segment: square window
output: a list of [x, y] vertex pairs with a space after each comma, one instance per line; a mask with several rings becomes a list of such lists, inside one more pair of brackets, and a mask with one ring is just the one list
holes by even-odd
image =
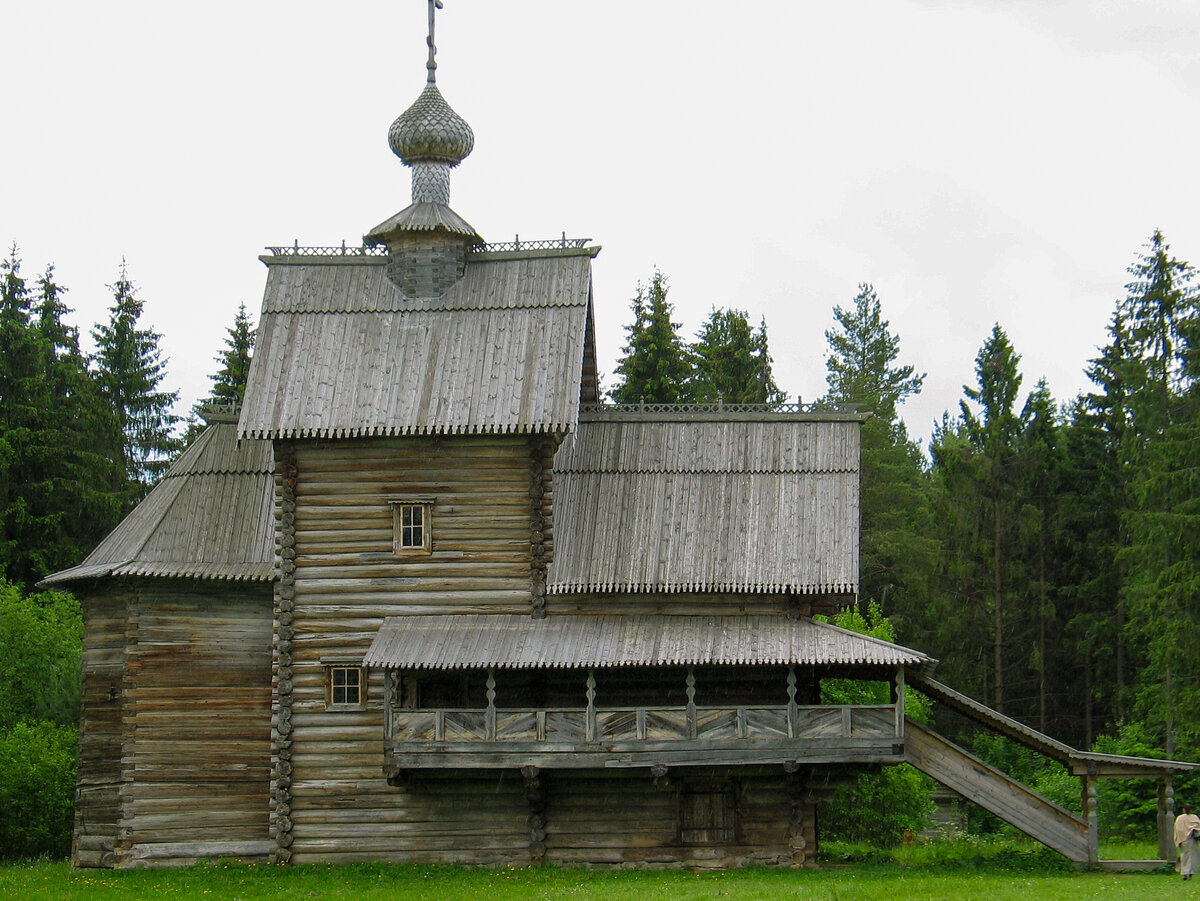
[[429, 552], [431, 544], [431, 505], [427, 503], [392, 502], [393, 518], [393, 544], [395, 553]]
[[361, 667], [351, 666], [329, 666], [327, 670], [327, 706], [361, 707], [363, 703], [363, 671]]

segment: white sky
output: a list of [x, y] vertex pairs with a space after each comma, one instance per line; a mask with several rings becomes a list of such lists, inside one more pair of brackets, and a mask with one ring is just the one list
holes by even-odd
[[[600, 364], [610, 386], [635, 285], [661, 267], [688, 339], [714, 306], [741, 308], [767, 320], [778, 383], [809, 401], [825, 391], [825, 339], [834, 304], [850, 305], [860, 281], [874, 283], [907, 362], [928, 373], [924, 392], [903, 411], [915, 438], [927, 438], [934, 418], [956, 408], [981, 343], [998, 320], [1022, 356], [1025, 392], [1043, 375], [1060, 401], [1087, 387], [1082, 368], [1100, 344], [1129, 266], [1154, 228], [1161, 228], [1177, 257], [1199, 262], [1200, 4], [1190, 0], [838, 0], [527, 2], [447, 0], [438, 21], [438, 87], [476, 132], [476, 150], [452, 175], [452, 206], [487, 239], [589, 237], [605, 247], [595, 264]], [[266, 270], [256, 258], [266, 244], [357, 245], [363, 233], [409, 203], [409, 173], [387, 149], [386, 129], [424, 87], [426, 0], [138, 2], [0, 1], [3, 134], [0, 138], [0, 242], [18, 242], [29, 281], [52, 261], [83, 334], [107, 317], [110, 285], [124, 256], [169, 361], [168, 387], [181, 390], [180, 414], [209, 390], [214, 361], [240, 301], [257, 315]]]

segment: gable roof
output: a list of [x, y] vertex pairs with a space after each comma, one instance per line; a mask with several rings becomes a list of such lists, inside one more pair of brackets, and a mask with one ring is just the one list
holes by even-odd
[[787, 413], [663, 410], [645, 413], [621, 408], [596, 408], [583, 412], [577, 431], [565, 439], [554, 462], [554, 557], [548, 573], [548, 591], [557, 594], [596, 592], [677, 592], [849, 593], [857, 590], [859, 515], [859, 424], [864, 416], [848, 410]]
[[464, 277], [438, 298], [408, 298], [386, 278], [386, 258], [365, 256], [325, 257], [299, 256], [262, 257], [269, 269], [257, 341], [240, 421], [241, 434], [261, 438], [336, 437], [447, 433], [565, 432], [574, 427], [583, 388], [591, 293], [590, 261], [600, 248], [569, 246], [553, 250], [469, 254]]
[[930, 666], [937, 661], [917, 651], [812, 619], [790, 620], [781, 616], [682, 616], [664, 615], [608, 616], [551, 616], [540, 620], [520, 615], [467, 614], [396, 616], [386, 618], [363, 659], [364, 665], [410, 669], [510, 668], [663, 666], [704, 664], [733, 665]]
[[39, 584], [50, 588], [70, 581], [108, 576], [187, 577], [261, 582], [274, 576], [273, 461], [271, 442], [251, 439], [239, 440], [233, 417], [209, 426], [185, 451], [143, 501], [77, 566], [49, 576]]

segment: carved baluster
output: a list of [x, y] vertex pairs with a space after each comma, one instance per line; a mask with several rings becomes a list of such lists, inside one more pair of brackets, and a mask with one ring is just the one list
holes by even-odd
[[589, 667], [587, 672], [586, 689], [586, 698], [587, 702], [586, 713], [585, 738], [586, 742], [595, 742], [597, 738], [596, 710], [595, 706], [596, 690], [596, 684], [594, 668]]
[[485, 715], [485, 739], [489, 741], [496, 741], [496, 709], [495, 705], [496, 691], [496, 683], [493, 669], [488, 667], [487, 674], [486, 689], [487, 707]]
[[686, 682], [687, 712], [686, 711], [688, 733], [688, 737], [694, 739], [697, 734], [696, 709], [695, 699], [696, 689], [696, 684], [694, 668], [689, 667], [687, 671]]

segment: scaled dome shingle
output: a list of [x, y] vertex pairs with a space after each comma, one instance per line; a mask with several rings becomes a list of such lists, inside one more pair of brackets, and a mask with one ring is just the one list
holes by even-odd
[[388, 134], [390, 148], [407, 165], [422, 162], [438, 162], [455, 166], [472, 152], [474, 139], [472, 129], [446, 102], [435, 84], [428, 84], [414, 103], [392, 123]]

